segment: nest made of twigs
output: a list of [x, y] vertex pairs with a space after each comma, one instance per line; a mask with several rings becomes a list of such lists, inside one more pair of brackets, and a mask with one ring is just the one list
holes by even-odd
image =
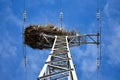
[[[55, 38], [51, 37], [53, 38], [48, 37], [50, 38], [46, 38], [49, 40], [47, 41], [46, 40], [42, 34], [50, 35], [55, 36], [55, 35], [58, 36], [64, 36], [75, 35], [76, 34], [75, 31], [71, 31], [71, 32], [64, 30], [53, 25], [29, 25], [31, 26], [27, 26], [24, 31], [24, 44], [28, 45], [29, 46], [34, 49], [46, 49], [51, 48]], [[50, 43], [47, 42], [49, 41]], [[51, 42], [51, 46], [50, 44]]]

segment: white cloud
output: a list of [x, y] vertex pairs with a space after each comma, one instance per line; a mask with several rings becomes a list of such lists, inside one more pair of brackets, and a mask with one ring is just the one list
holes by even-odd
[[[22, 22], [18, 17], [17, 15], [13, 13], [13, 11], [11, 7], [11, 3], [12, 5], [11, 1], [7, 0], [8, 1], [2, 1], [0, 2], [6, 5], [5, 7], [4, 5], [4, 7], [0, 9], [1, 10], [0, 13], [1, 20], [0, 18], [1, 23], [0, 21], [1, 27], [0, 26], [1, 31], [0, 35], [1, 33], [0, 37], [1, 36], [0, 40], [1, 42], [0, 48], [1, 52], [0, 50], [2, 56], [8, 56], [12, 55], [10, 56], [16, 55], [16, 51], [18, 50], [16, 46], [20, 43], [16, 42], [17, 39], [18, 41], [18, 38], [20, 39], [21, 36], [20, 34], [20, 37], [17, 37], [15, 37], [12, 33], [11, 35], [12, 31], [11, 32], [12, 29], [10, 28], [16, 29], [14, 30], [22, 28], [22, 24], [21, 25]], [[21, 26], [21, 27], [17, 27], [20, 26]]]
[[[49, 52], [48, 50], [41, 51], [41, 50], [32, 49], [27, 47], [26, 49], [27, 61], [27, 75], [29, 76], [27, 76], [29, 80], [35, 80], [38, 76], [44, 64], [44, 63], [46, 60], [48, 56]], [[21, 61], [21, 64], [19, 65], [18, 72], [22, 70], [21, 69], [25, 71], [24, 62], [23, 58]], [[29, 77], [30, 76], [32, 77]]]
[[7, 23], [12, 23], [18, 25], [16, 26], [21, 26], [22, 25], [22, 21], [13, 13], [12, 8], [8, 7], [7, 7], [0, 13], [1, 15], [0, 16], [4, 17], [3, 18], [4, 24]]
[[110, 45], [109, 43], [108, 48], [109, 52], [108, 50], [109, 54], [107, 54], [109, 57], [109, 61], [108, 61], [111, 65], [114, 64], [119, 65], [120, 63], [120, 56], [119, 58], [120, 54], [120, 48], [119, 50], [120, 45], [119, 40], [120, 42], [120, 30], [119, 32], [120, 28], [120, 24], [116, 25], [114, 25], [113, 31], [113, 35], [110, 36], [108, 40], [110, 41]]
[[44, 5], [53, 5], [55, 2], [55, 0], [36, 0], [32, 1], [34, 0], [28, 0], [30, 1], [26, 1], [26, 3], [28, 6], [29, 7], [40, 6], [41, 4]]
[[[10, 1], [7, 2], [6, 0], [5, 2], [2, 2], [3, 4], [7, 6], [3, 6], [3, 8], [0, 9], [1, 11], [0, 11], [0, 17], [2, 18], [0, 20], [1, 21], [1, 26], [2, 26], [2, 28], [8, 28], [11, 24], [13, 28], [15, 26], [16, 27], [16, 26], [21, 26], [21, 27], [18, 28], [21, 28], [22, 27], [22, 23], [24, 22], [20, 19], [20, 17], [18, 17], [18, 15], [14, 13], [14, 12], [11, 6], [12, 2]], [[13, 25], [15, 25], [13, 26]], [[18, 13], [19, 13], [19, 12]], [[9, 26], [8, 25], [9, 25]]]
[[107, 16], [109, 16], [109, 9], [108, 11], [109, 7], [109, 4], [107, 3], [104, 8], [104, 11]]
[[54, 4], [55, 2], [55, 0], [41, 0], [46, 4]]
[[71, 54], [75, 56], [73, 56], [73, 60], [75, 64], [76, 65], [78, 66], [74, 67], [77, 69], [77, 73], [80, 73], [77, 75], [81, 75], [80, 79], [94, 79], [95, 78], [96, 70], [96, 65], [97, 51], [97, 46], [95, 45], [87, 45], [86, 48], [82, 49], [80, 47], [76, 47], [71, 49]]
[[120, 17], [119, 13], [120, 15], [120, 9], [118, 5], [119, 5], [120, 1], [118, 0], [108, 0], [104, 8], [104, 11], [107, 17], [111, 19], [118, 20], [116, 21], [120, 22], [119, 19], [120, 21], [119, 17]]
[[119, 32], [120, 28], [120, 18], [119, 20], [120, 14], [119, 16], [120, 12], [120, 9], [118, 5], [120, 2], [120, 1], [116, 0], [118, 1], [114, 0], [108, 0], [104, 8], [104, 11], [106, 15], [108, 18], [105, 20], [107, 21], [105, 25], [107, 24], [108, 26], [106, 27], [109, 27], [110, 31], [111, 32], [108, 31], [107, 35], [105, 34], [102, 36], [106, 38], [105, 42], [107, 42], [110, 44], [104, 43], [104, 48], [106, 48], [105, 53], [107, 53], [102, 56], [106, 56], [105, 55], [110, 59], [108, 59], [108, 63], [112, 65], [112, 66], [119, 65], [120, 63], [120, 58], [119, 60], [120, 52], [120, 48], [119, 50], [120, 42], [119, 44], [120, 38], [120, 30]]
[[0, 50], [1, 54], [0, 52], [1, 57], [5, 58], [8, 57], [6, 58], [11, 57], [18, 55], [16, 54], [17, 48], [15, 45], [16, 43], [14, 38], [12, 37], [6, 32], [6, 35], [5, 33], [1, 40]]
[[[6, 79], [4, 80], [9, 79], [13, 79], [13, 76], [16, 77], [14, 76], [15, 72], [16, 69], [12, 69], [17, 67], [15, 66], [20, 62], [16, 62], [19, 60], [20, 54], [20, 50], [21, 46], [20, 48], [21, 45], [18, 43], [21, 41], [19, 40], [21, 36], [17, 36], [16, 38], [16, 35], [20, 33], [13, 33], [16, 32], [17, 32], [18, 29], [21, 29], [17, 26], [21, 26], [21, 21], [16, 14], [15, 15], [11, 7], [11, 0], [6, 0], [2, 1], [4, 0], [0, 1], [1, 6], [0, 11], [0, 27], [1, 25], [0, 30], [1, 30], [0, 33], [0, 64], [1, 62], [0, 67], [1, 72], [0, 76], [1, 75], [3, 80]], [[6, 77], [3, 75], [8, 75], [8, 77]], [[19, 45], [19, 48], [18, 46]]]

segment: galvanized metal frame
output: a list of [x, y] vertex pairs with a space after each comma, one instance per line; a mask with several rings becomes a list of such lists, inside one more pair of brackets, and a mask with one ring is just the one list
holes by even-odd
[[72, 61], [72, 60], [69, 47], [74, 46], [80, 45], [83, 44], [99, 44], [98, 40], [99, 38], [99, 34], [84, 34], [80, 35], [78, 34], [75, 36], [54, 36], [56, 37], [47, 35], [44, 34], [44, 37], [47, 41], [48, 42], [51, 44], [47, 38], [48, 37], [55, 38], [52, 48], [52, 49], [48, 57], [48, 58], [45, 63], [42, 70], [41, 71], [38, 77], [38, 80], [62, 80], [60, 79], [65, 80], [63, 79], [67, 80], [65, 79], [70, 80], [78, 80], [77, 77], [73, 62]]

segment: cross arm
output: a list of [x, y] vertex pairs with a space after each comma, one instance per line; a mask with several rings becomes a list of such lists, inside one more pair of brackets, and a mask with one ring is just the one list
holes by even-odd
[[94, 44], [98, 45], [99, 43], [100, 34], [98, 33], [96, 34], [76, 34], [76, 36], [70, 36], [68, 37], [69, 41], [69, 45], [71, 46], [75, 46], [83, 44]]

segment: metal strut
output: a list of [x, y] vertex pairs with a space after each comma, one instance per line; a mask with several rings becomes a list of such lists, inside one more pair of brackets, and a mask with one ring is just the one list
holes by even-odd
[[55, 36], [55, 38], [53, 46], [48, 58], [46, 61], [44, 66], [39, 75], [38, 80], [59, 80], [63, 79], [72, 80], [78, 80], [77, 77], [74, 66], [72, 60], [70, 53], [68, 40], [68, 36]]

